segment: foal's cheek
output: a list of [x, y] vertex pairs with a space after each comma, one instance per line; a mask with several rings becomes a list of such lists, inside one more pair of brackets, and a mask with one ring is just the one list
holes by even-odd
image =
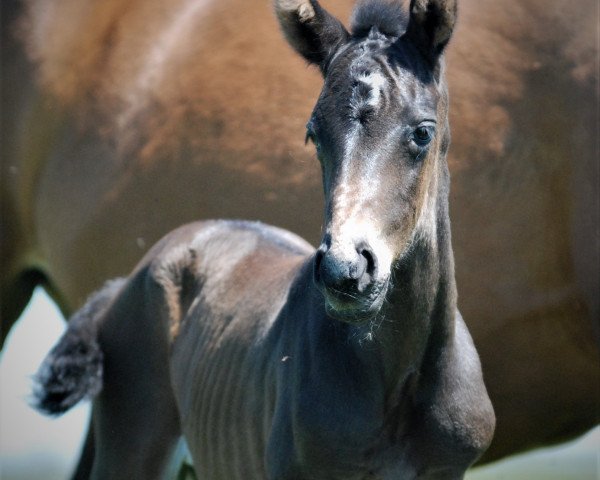
[[393, 253], [394, 258], [401, 258], [409, 246], [415, 226], [417, 222], [417, 209], [415, 204], [404, 198], [398, 198], [395, 205], [389, 209], [389, 220], [388, 225], [390, 226], [386, 241], [390, 249]]

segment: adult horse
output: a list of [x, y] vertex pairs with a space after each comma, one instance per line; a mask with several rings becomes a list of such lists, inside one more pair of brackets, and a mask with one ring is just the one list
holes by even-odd
[[[456, 0], [412, 0], [408, 16], [400, 7], [376, 0], [359, 4], [350, 32], [314, 0], [276, 0], [278, 19], [292, 47], [323, 72], [324, 85], [306, 130], [315, 145], [324, 176], [325, 214], [321, 246], [316, 250], [289, 232], [261, 224], [235, 221], [199, 222], [174, 231], [152, 248], [128, 279], [110, 283], [78, 312], [40, 370], [39, 406], [52, 413], [61, 412], [88, 393], [99, 393], [92, 406], [96, 446], [90, 479], [160, 479], [181, 433], [187, 441], [200, 479], [335, 480], [459, 480], [491, 442], [495, 419], [473, 342], [458, 311], [448, 205], [449, 176], [446, 158], [449, 144], [448, 99], [442, 56], [456, 22]], [[91, 469], [85, 453], [79, 472]]]
[[[50, 2], [2, 2], [2, 260], [1, 295], [3, 336], [20, 312], [36, 284], [44, 284], [66, 313], [77, 307], [103, 280], [127, 272], [145, 249], [168, 230], [193, 219], [215, 217], [257, 218], [292, 230], [314, 242], [319, 238], [321, 192], [319, 167], [300, 136], [319, 85], [319, 76], [286, 50], [270, 9], [264, 2], [244, 0], [119, 1], [93, 0], [57, 0]], [[598, 420], [598, 167], [593, 125], [597, 123], [596, 2], [581, 0], [576, 7], [562, 0], [492, 1], [463, 0], [460, 5], [461, 18], [448, 61], [454, 136], [449, 164], [454, 177], [451, 201], [461, 307], [480, 353], [489, 391], [498, 417], [496, 437], [485, 458], [492, 459], [541, 444], [563, 440], [592, 427]], [[350, 2], [332, 3], [331, 10], [344, 17]]]

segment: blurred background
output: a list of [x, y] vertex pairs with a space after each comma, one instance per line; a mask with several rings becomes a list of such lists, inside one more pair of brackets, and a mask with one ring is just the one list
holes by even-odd
[[[44, 356], [64, 330], [65, 326], [62, 315], [42, 289], [38, 288], [25, 312], [10, 334], [6, 347], [2, 350], [0, 360], [0, 479], [5, 480], [59, 480], [67, 478], [75, 463], [86, 426], [89, 413], [89, 404], [80, 405], [58, 419], [48, 419], [35, 412], [29, 405], [32, 377]], [[467, 476], [467, 480], [595, 480], [600, 478], [600, 428], [596, 428], [576, 441], [551, 448], [542, 449], [472, 470]]]

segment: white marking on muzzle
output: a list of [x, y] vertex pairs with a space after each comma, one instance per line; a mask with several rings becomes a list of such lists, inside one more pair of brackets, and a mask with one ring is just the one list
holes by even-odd
[[357, 252], [356, 248], [362, 244], [369, 247], [374, 256], [376, 257], [378, 266], [376, 274], [373, 280], [376, 282], [385, 282], [389, 277], [391, 270], [391, 266], [393, 259], [393, 252], [384, 240], [378, 233], [381, 231], [380, 226], [367, 219], [361, 218], [347, 219], [342, 223], [331, 233], [331, 250], [336, 252], [337, 255], [343, 258], [354, 258]]

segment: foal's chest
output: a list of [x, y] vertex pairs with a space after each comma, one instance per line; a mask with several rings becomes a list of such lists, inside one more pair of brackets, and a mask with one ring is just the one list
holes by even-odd
[[[329, 362], [296, 374], [298, 382], [287, 386], [280, 394], [277, 401], [282, 408], [276, 410], [267, 451], [268, 468], [272, 479], [391, 480], [415, 478], [414, 469], [402, 443], [398, 441], [400, 424], [386, 414], [384, 392], [372, 372], [367, 372], [357, 364], [338, 365], [331, 357]], [[310, 365], [310, 361], [305, 361], [303, 365]]]

